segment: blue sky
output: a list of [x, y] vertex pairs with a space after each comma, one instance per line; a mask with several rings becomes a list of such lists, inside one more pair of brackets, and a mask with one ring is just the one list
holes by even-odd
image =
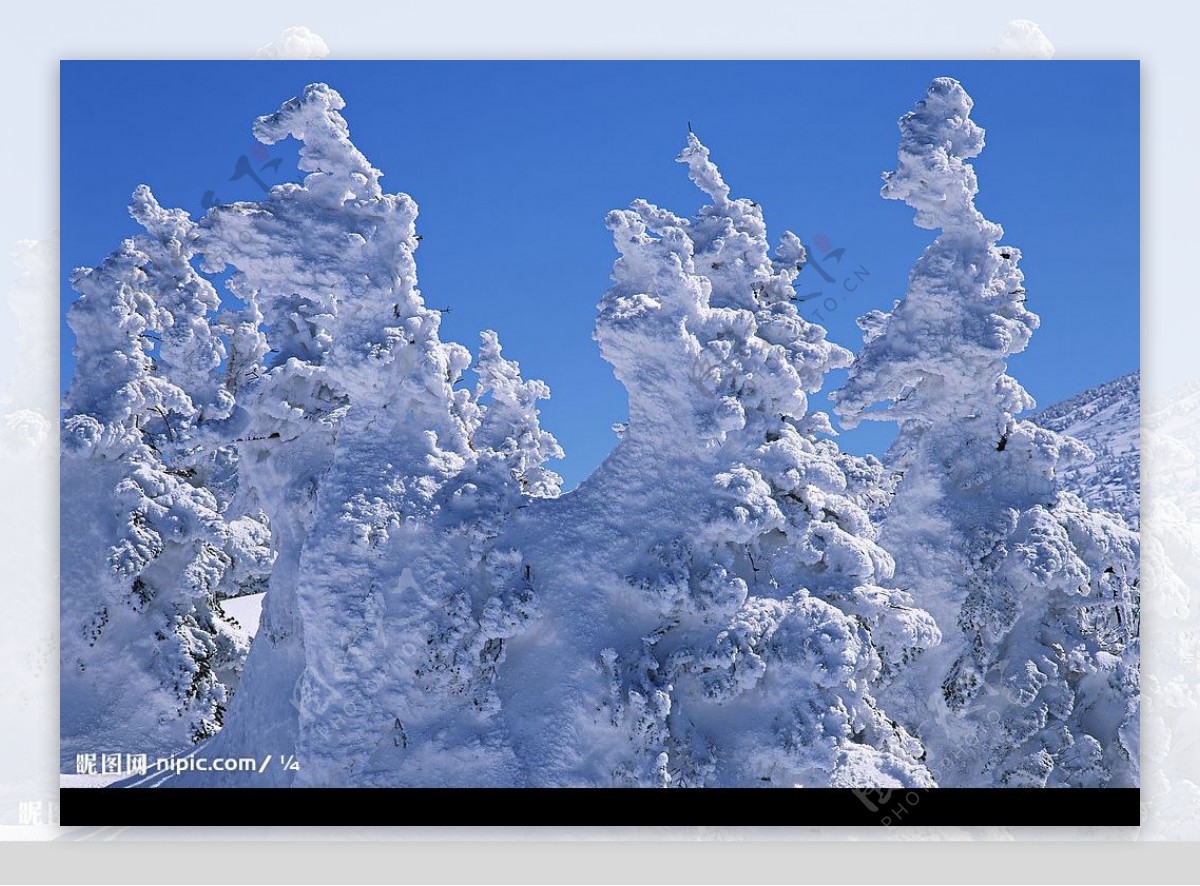
[[[63, 313], [75, 296], [66, 278], [74, 267], [94, 265], [137, 228], [124, 209], [135, 185], [146, 182], [162, 203], [201, 215], [206, 192], [223, 202], [258, 198], [263, 191], [248, 175], [230, 182], [241, 155], [250, 159], [265, 184], [298, 179], [295, 143], [259, 147], [250, 124], [314, 81], [325, 81], [344, 95], [352, 139], [383, 174], [385, 190], [408, 192], [420, 203], [418, 264], [421, 288], [430, 306], [454, 308], [443, 320], [443, 336], [476, 349], [479, 329], [495, 328], [508, 356], [520, 360], [525, 376], [545, 378], [554, 393], [542, 416], [568, 454], [558, 467], [570, 488], [589, 473], [617, 443], [609, 425], [626, 417], [626, 398], [590, 336], [597, 302], [607, 287], [615, 255], [603, 216], [639, 197], [688, 215], [704, 201], [675, 159], [691, 122], [735, 193], [762, 203], [773, 242], [787, 228], [800, 236], [827, 274], [804, 274], [800, 294], [823, 293], [805, 303], [834, 340], [856, 351], [862, 339], [853, 319], [903, 296], [908, 271], [934, 234], [914, 228], [909, 207], [879, 198], [880, 173], [894, 167], [898, 120], [937, 75], [957, 78], [976, 101], [972, 117], [987, 130], [987, 148], [975, 162], [980, 182], [979, 208], [1006, 229], [1005, 241], [1022, 249], [1029, 305], [1043, 320], [1028, 349], [1009, 368], [1043, 406], [1139, 367], [1139, 69], [1131, 62], [319, 62], [64, 62], [61, 71], [61, 197]], [[849, 451], [882, 453], [894, 432], [890, 425], [872, 424], [839, 438]], [[62, 385], [70, 382], [72, 336], [63, 323]]]

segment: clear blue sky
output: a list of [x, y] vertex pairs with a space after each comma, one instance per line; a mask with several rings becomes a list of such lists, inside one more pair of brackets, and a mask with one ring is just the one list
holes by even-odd
[[[625, 394], [590, 338], [596, 304], [608, 285], [614, 251], [602, 219], [639, 196], [686, 215], [704, 202], [674, 158], [684, 144], [689, 120], [734, 191], [762, 203], [773, 242], [787, 228], [797, 233], [819, 260], [838, 248], [841, 256], [821, 262], [834, 284], [807, 272], [801, 292], [825, 290], [804, 313], [820, 310], [832, 339], [856, 351], [862, 339], [853, 318], [902, 297], [909, 269], [933, 235], [914, 228], [909, 207], [879, 198], [880, 172], [894, 167], [898, 117], [922, 97], [931, 78], [948, 75], [961, 81], [976, 103], [972, 117], [987, 129], [987, 147], [977, 162], [982, 212], [1005, 227], [1007, 242], [1022, 248], [1029, 306], [1043, 318], [1028, 350], [1014, 359], [1010, 369], [1043, 406], [1139, 367], [1139, 68], [1127, 62], [319, 62], [64, 62], [61, 71], [61, 184], [63, 311], [74, 297], [65, 276], [73, 267], [94, 265], [137, 228], [124, 209], [136, 184], [148, 183], [162, 203], [200, 215], [207, 190], [222, 202], [258, 198], [263, 191], [248, 177], [230, 181], [239, 157], [282, 164], [259, 172], [266, 184], [298, 179], [295, 143], [256, 148], [250, 123], [318, 80], [343, 93], [352, 138], [384, 176], [385, 190], [409, 192], [420, 204], [419, 284], [430, 306], [451, 306], [442, 335], [476, 349], [479, 329], [492, 328], [527, 376], [544, 378], [554, 392], [542, 415], [568, 454], [558, 468], [571, 488], [597, 465], [617, 442], [608, 427], [626, 416]], [[881, 453], [893, 435], [891, 425], [870, 425], [840, 438], [849, 451]], [[63, 323], [62, 384], [70, 384], [72, 338]]]

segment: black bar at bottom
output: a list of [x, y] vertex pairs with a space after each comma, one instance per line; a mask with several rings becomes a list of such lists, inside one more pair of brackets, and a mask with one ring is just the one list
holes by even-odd
[[1141, 822], [1138, 788], [1087, 788], [901, 789], [887, 790], [746, 788], [641, 789], [589, 788], [223, 788], [129, 789], [67, 788], [61, 789], [61, 825], [118, 826], [226, 825], [333, 826], [495, 826], [919, 826], [1136, 826]]

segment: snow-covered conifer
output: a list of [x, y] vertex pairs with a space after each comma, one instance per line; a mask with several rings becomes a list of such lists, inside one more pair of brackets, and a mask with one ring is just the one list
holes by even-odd
[[[932, 784], [919, 743], [876, 705], [874, 690], [938, 637], [932, 621], [888, 582], [893, 567], [846, 477], [824, 413], [809, 412], [807, 394], [820, 389], [827, 370], [849, 363], [850, 353], [826, 341], [824, 329], [801, 318], [791, 298], [806, 253], [796, 236], [786, 232], [771, 256], [760, 206], [748, 199], [735, 199], [694, 134], [679, 159], [712, 202], [689, 220], [640, 200], [607, 218], [619, 256], [594, 334], [629, 394], [629, 419], [615, 452], [574, 493], [531, 510], [512, 533], [523, 540], [542, 611], [536, 632], [517, 638], [501, 690], [520, 758], [531, 760], [530, 780], [542, 784], [770, 786], [829, 785], [864, 787]], [[523, 687], [551, 666], [561, 681], [534, 706]]]
[[[502, 357], [496, 333], [484, 331], [475, 368], [478, 379], [469, 408], [469, 458], [457, 475], [447, 479], [418, 520], [402, 528], [392, 543], [397, 547], [383, 571], [395, 585], [387, 615], [389, 643], [386, 677], [393, 721], [376, 758], [375, 784], [510, 785], [527, 783], [527, 764], [514, 754], [498, 689], [510, 641], [533, 624], [540, 612], [531, 569], [522, 548], [521, 534], [508, 531], [516, 515], [531, 513], [533, 504], [558, 496], [561, 478], [545, 466], [548, 460], [563, 455], [554, 437], [540, 427], [537, 402], [550, 396], [548, 387], [539, 380], [523, 380], [517, 363]], [[549, 685], [555, 681], [552, 671], [543, 676]]]
[[913, 111], [902, 117], [898, 167], [885, 175], [884, 198], [902, 200], [915, 209], [917, 226], [941, 231], [912, 270], [905, 296], [889, 313], [875, 311], [861, 319], [865, 343], [836, 399], [836, 410], [848, 427], [866, 419], [897, 422], [899, 434], [890, 466], [901, 479], [882, 528], [882, 542], [898, 557], [897, 577], [935, 617], [946, 639], [885, 700], [927, 742], [929, 766], [941, 785], [1136, 784], [1137, 750], [1130, 724], [1135, 723], [1137, 539], [1109, 514], [1090, 511], [1074, 494], [1059, 491], [1058, 472], [1090, 455], [1081, 443], [1014, 417], [1033, 406], [1032, 398], [1006, 371], [1008, 357], [1024, 349], [1039, 319], [1027, 309], [1018, 249], [1000, 244], [1003, 231], [976, 209], [977, 178], [969, 160], [984, 148], [983, 130], [970, 119], [972, 101], [957, 81], [939, 77]]
[[76, 339], [77, 372], [66, 396], [62, 435], [62, 754], [93, 750], [102, 742], [132, 750], [171, 751], [213, 734], [220, 726], [228, 692], [214, 672], [221, 638], [227, 632], [215, 596], [229, 565], [227, 528], [216, 497], [197, 482], [194, 468], [173, 458], [206, 408], [221, 414], [231, 401], [219, 386], [217, 370], [224, 348], [205, 319], [217, 302], [211, 286], [189, 266], [194, 227], [183, 212], [162, 210], [146, 188], [139, 187], [129, 209], [146, 230], [125, 242], [97, 268], [77, 270], [72, 283], [81, 295], [67, 318]]
[[406, 195], [383, 193], [380, 175], [351, 142], [340, 95], [318, 83], [255, 124], [256, 137], [269, 144], [291, 136], [299, 141], [303, 185], [278, 185], [262, 202], [216, 207], [204, 221], [201, 245], [209, 269], [235, 268], [231, 284], [248, 307], [242, 315], [228, 319], [239, 404], [221, 432], [238, 443], [239, 487], [270, 518], [278, 555], [270, 579], [263, 619], [221, 742], [223, 747], [261, 746], [264, 728], [299, 757], [301, 768], [278, 778], [307, 785], [514, 781], [514, 762], [498, 735], [449, 746], [440, 734], [449, 730], [459, 742], [466, 721], [473, 722], [473, 735], [486, 735], [497, 710], [484, 684], [493, 678], [504, 637], [532, 604], [516, 552], [489, 548], [506, 512], [523, 496], [554, 495], [560, 481], [542, 463], [558, 453], [556, 442], [537, 427], [535, 401], [548, 393], [540, 382], [524, 382], [488, 335], [479, 361], [480, 391], [461, 386], [471, 354], [438, 338], [441, 314], [426, 307], [416, 284], [416, 204]]
[[[504, 479], [513, 479], [522, 493], [539, 498], [553, 497], [559, 494], [562, 478], [544, 465], [550, 460], [563, 457], [563, 451], [552, 434], [539, 426], [537, 402], [550, 396], [549, 387], [539, 380], [523, 381], [518, 363], [502, 357], [498, 336], [493, 331], [484, 331], [474, 371], [480, 376], [475, 395], [476, 403], [482, 403], [488, 397], [479, 422], [472, 435], [472, 447], [481, 465], [494, 464]], [[501, 511], [510, 509], [502, 506]]]
[[[629, 399], [614, 451], [579, 488], [565, 495], [550, 462], [563, 453], [539, 414], [549, 386], [525, 377], [488, 330], [476, 355], [441, 338], [442, 312], [428, 308], [417, 283], [417, 204], [404, 193], [384, 193], [379, 172], [351, 141], [340, 94], [319, 82], [253, 124], [260, 142], [298, 141], [303, 182], [276, 185], [261, 200], [215, 206], [197, 223], [138, 188], [130, 212], [145, 230], [73, 280], [82, 296], [70, 311], [78, 364], [62, 421], [63, 760], [101, 745], [162, 753], [205, 739], [208, 757], [272, 754], [280, 763], [255, 774], [199, 772], [170, 777], [174, 784], [336, 786], [749, 786], [1116, 785], [1137, 783], [1138, 542], [1125, 524], [1061, 488], [1064, 468], [1091, 457], [1082, 443], [1017, 417], [1034, 404], [1006, 368], [1039, 323], [1027, 309], [1018, 252], [976, 208], [972, 159], [984, 146], [962, 86], [943, 78], [902, 122], [899, 161], [883, 189], [939, 234], [912, 271], [905, 299], [860, 319], [866, 343], [856, 359], [798, 312], [795, 284], [808, 259], [800, 239], [785, 231], [772, 250], [761, 206], [733, 193], [694, 133], [678, 158], [708, 202], [689, 218], [640, 200], [606, 217], [618, 255], [593, 335]], [[866, 419], [897, 422], [900, 436], [885, 462], [840, 451], [828, 416], [809, 404], [834, 369], [851, 368], [835, 404], [848, 427]], [[222, 599], [263, 592], [263, 614], [253, 643], [224, 619]], [[225, 273], [235, 303], [225, 311], [201, 264], [207, 274]]]

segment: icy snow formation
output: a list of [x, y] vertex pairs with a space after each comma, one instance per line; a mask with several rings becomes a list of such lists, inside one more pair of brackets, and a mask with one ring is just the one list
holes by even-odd
[[[679, 159], [712, 202], [689, 220], [642, 201], [607, 216], [619, 257], [594, 335], [628, 392], [630, 416], [617, 449], [579, 489], [518, 519], [516, 531], [531, 540], [526, 554], [542, 614], [534, 630], [511, 643], [506, 702], [519, 759], [530, 762], [529, 783], [627, 785], [929, 785], [920, 745], [878, 706], [872, 692], [939, 635], [931, 620], [888, 582], [894, 565], [852, 494], [835, 445], [816, 434], [829, 428], [825, 414], [809, 412], [806, 393], [818, 390], [828, 369], [847, 364], [850, 354], [825, 340], [825, 330], [800, 318], [790, 297], [806, 252], [794, 235], [785, 232], [772, 256], [760, 206], [734, 198], [694, 134]], [[551, 694], [532, 691], [550, 661], [558, 674]]]
[[1088, 464], [1074, 465], [1061, 472], [1064, 486], [1080, 495], [1091, 507], [1120, 515], [1135, 531], [1140, 525], [1140, 374], [1136, 372], [1096, 387], [1042, 410], [1035, 419], [1039, 425], [1080, 440], [1094, 453], [1095, 459]]
[[470, 355], [438, 338], [439, 313], [426, 309], [415, 284], [416, 207], [407, 196], [382, 194], [376, 172], [349, 141], [338, 94], [319, 84], [255, 126], [260, 139], [299, 138], [304, 186], [281, 185], [262, 203], [216, 207], [202, 224], [201, 248], [209, 269], [236, 267], [233, 283], [267, 340], [244, 334], [250, 352], [277, 352], [270, 365], [249, 370], [225, 437], [238, 440], [243, 492], [270, 516], [278, 553], [259, 633], [225, 728], [213, 746], [223, 752], [271, 745], [303, 760], [295, 784], [928, 784], [920, 745], [876, 706], [871, 690], [937, 637], [937, 628], [901, 592], [884, 588], [893, 561], [879, 546], [844, 471], [870, 474], [870, 463], [845, 456], [814, 434], [829, 429], [826, 416], [807, 413], [806, 395], [850, 355], [800, 318], [789, 298], [805, 251], [789, 233], [771, 258], [759, 207], [733, 199], [695, 138], [681, 157], [714, 203], [691, 222], [641, 202], [608, 218], [622, 256], [596, 328], [602, 349], [630, 390], [631, 413], [622, 443], [602, 468], [574, 494], [556, 502], [560, 479], [543, 465], [559, 447], [538, 425], [536, 402], [549, 394], [540, 382], [524, 382], [491, 333], [483, 334], [473, 392], [458, 385]]
[[1039, 319], [1027, 310], [1017, 248], [999, 244], [1003, 231], [974, 208], [977, 180], [969, 161], [984, 148], [983, 131], [970, 118], [971, 100], [957, 81], [939, 77], [915, 109], [900, 119], [901, 140], [896, 171], [885, 174], [883, 197], [902, 200], [915, 209], [917, 226], [941, 231], [912, 270], [905, 296], [889, 313], [874, 311], [863, 318], [864, 344], [836, 401], [838, 413], [849, 426], [863, 420], [892, 420], [901, 426], [891, 466], [901, 478], [881, 532], [883, 545], [900, 556], [896, 575], [942, 626], [945, 642], [922, 659], [894, 696], [896, 709], [928, 745], [930, 766], [940, 785], [1124, 785], [1137, 783], [1137, 537], [1114, 515], [1090, 510], [1076, 494], [1060, 491], [1059, 472], [1092, 456], [1079, 442], [1014, 416], [1034, 406], [1031, 398], [1006, 371], [1007, 358], [1025, 347]]
[[234, 322], [241, 331], [239, 407], [219, 432], [238, 446], [242, 493], [270, 516], [277, 554], [258, 635], [219, 747], [271, 747], [301, 756], [297, 784], [437, 783], [447, 778], [466, 784], [514, 782], [516, 762], [507, 746], [493, 686], [507, 637], [530, 621], [533, 599], [515, 551], [492, 543], [519, 501], [557, 494], [560, 479], [543, 462], [560, 453], [555, 440], [537, 425], [536, 401], [549, 395], [543, 384], [522, 381], [516, 364], [502, 357], [495, 335], [485, 334], [476, 370], [481, 381], [474, 392], [459, 384], [472, 359], [464, 347], [439, 341], [440, 313], [426, 308], [416, 285], [416, 204], [406, 195], [383, 194], [376, 171], [350, 141], [339, 94], [318, 84], [254, 125], [262, 142], [298, 138], [304, 184], [277, 186], [265, 201], [215, 208], [202, 223], [201, 247], [208, 269], [236, 268], [231, 286], [250, 307]]
[[[863, 317], [866, 342], [857, 360], [796, 311], [794, 283], [808, 256], [788, 231], [771, 247], [760, 205], [734, 196], [695, 134], [677, 158], [709, 203], [688, 219], [641, 200], [606, 217], [618, 256], [593, 337], [628, 393], [629, 413], [610, 458], [569, 495], [548, 463], [563, 453], [538, 418], [548, 386], [526, 378], [489, 331], [475, 352], [444, 341], [417, 284], [417, 205], [405, 193], [385, 194], [377, 171], [350, 140], [341, 96], [317, 83], [254, 124], [260, 141], [298, 140], [303, 183], [276, 185], [263, 200], [214, 207], [196, 224], [139, 187], [130, 209], [146, 230], [75, 281], [83, 296], [71, 311], [80, 367], [64, 421], [63, 488], [78, 500], [64, 515], [64, 753], [104, 737], [144, 750], [183, 750], [194, 740], [210, 756], [296, 756], [298, 767], [164, 777], [162, 783], [224, 785], [928, 786], [942, 784], [1118, 784], [1136, 781], [1136, 535], [1059, 486], [1064, 468], [1089, 456], [1080, 443], [1014, 416], [1033, 404], [1005, 367], [1038, 324], [1025, 307], [1017, 253], [975, 208], [972, 158], [984, 144], [960, 85], [941, 79], [903, 124], [900, 161], [884, 192], [915, 207], [919, 226], [940, 230], [893, 311]], [[851, 367], [836, 404], [848, 423], [877, 417], [902, 425], [890, 465], [838, 451], [827, 416], [808, 407], [830, 371]], [[225, 618], [222, 599], [261, 594], [264, 606], [247, 658], [248, 632]], [[227, 278], [240, 306], [227, 310], [195, 264]]]
[[184, 211], [162, 209], [147, 187], [136, 189], [129, 211], [146, 231], [126, 241], [97, 268], [77, 270], [72, 282], [81, 295], [67, 318], [77, 338], [77, 371], [65, 399], [62, 429], [61, 742], [63, 760], [106, 746], [165, 753], [215, 733], [220, 726], [228, 692], [216, 669], [238, 669], [244, 650], [222, 615], [215, 595], [243, 578], [249, 560], [268, 570], [270, 555], [260, 535], [261, 550], [253, 552], [255, 533], [232, 511], [225, 519], [209, 459], [185, 457], [186, 440], [209, 419], [222, 419], [233, 406], [233, 397], [219, 382], [225, 347], [206, 317], [218, 305], [215, 290], [190, 264], [198, 232]]

